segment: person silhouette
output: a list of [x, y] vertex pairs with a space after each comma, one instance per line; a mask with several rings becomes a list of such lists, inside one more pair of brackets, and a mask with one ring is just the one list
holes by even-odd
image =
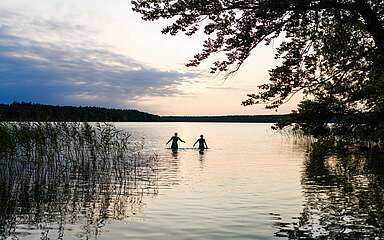
[[171, 148], [173, 151], [178, 149], [178, 142], [179, 140], [184, 143], [186, 142], [184, 141], [178, 137], [178, 133], [174, 133], [174, 137], [173, 135], [168, 142], [165, 144], [167, 144], [172, 141]]
[[198, 139], [197, 140], [194, 144], [193, 147], [198, 143], [199, 143], [199, 147], [197, 148], [201, 151], [204, 151], [204, 149], [208, 149], [207, 143], [206, 142], [204, 138], [203, 139], [203, 135], [200, 135], [200, 138]]

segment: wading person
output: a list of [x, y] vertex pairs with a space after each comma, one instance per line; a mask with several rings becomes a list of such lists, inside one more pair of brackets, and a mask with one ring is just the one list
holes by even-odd
[[194, 143], [193, 147], [198, 143], [199, 143], [199, 147], [197, 148], [201, 151], [204, 151], [204, 149], [208, 149], [207, 143], [206, 142], [204, 138], [203, 139], [203, 135], [200, 135], [200, 138]]
[[173, 135], [170, 140], [165, 144], [167, 144], [172, 141], [171, 148], [173, 150], [177, 150], [178, 148], [178, 142], [179, 140], [184, 143], [186, 142], [184, 141], [183, 140], [179, 138], [177, 133], [174, 133], [174, 137]]

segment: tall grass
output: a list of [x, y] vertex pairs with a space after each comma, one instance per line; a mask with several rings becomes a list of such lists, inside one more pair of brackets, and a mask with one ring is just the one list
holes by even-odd
[[68, 123], [22, 123], [0, 122], [0, 239], [11, 236], [17, 237], [17, 224], [24, 224], [33, 225], [42, 231], [42, 239], [49, 238], [49, 227], [41, 227], [43, 223], [56, 223], [59, 229], [58, 234], [64, 234], [64, 224], [69, 223], [75, 223], [86, 217], [86, 230], [94, 227], [92, 231], [96, 233], [100, 223], [109, 218], [122, 218], [135, 211], [134, 205], [140, 206], [144, 194], [157, 194], [155, 169], [157, 164], [157, 156], [145, 156], [141, 154], [143, 143], [134, 139], [129, 133], [120, 130], [110, 124]]

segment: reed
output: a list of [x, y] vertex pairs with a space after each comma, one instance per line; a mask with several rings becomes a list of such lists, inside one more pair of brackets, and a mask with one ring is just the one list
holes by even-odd
[[[79, 221], [85, 211], [87, 223], [85, 228], [92, 229], [92, 234], [97, 234], [97, 230], [103, 221], [110, 218], [116, 219], [126, 217], [136, 209], [142, 202], [143, 194], [157, 194], [156, 177], [157, 159], [155, 155], [142, 155], [143, 142], [135, 140], [132, 135], [124, 131], [117, 129], [114, 125], [106, 123], [69, 123], [37, 122], [33, 123], [21, 122], [0, 122], [0, 212], [0, 238], [17, 237], [17, 224], [27, 224], [41, 230], [42, 237], [49, 238], [50, 223], [57, 224], [59, 235], [64, 233], [64, 225], [69, 223], [73, 224]], [[43, 223], [48, 226], [41, 227]]]

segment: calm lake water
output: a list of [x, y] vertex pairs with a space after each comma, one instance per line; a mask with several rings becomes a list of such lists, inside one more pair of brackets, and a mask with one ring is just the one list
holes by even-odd
[[[157, 154], [157, 164], [153, 168], [154, 172], [146, 177], [137, 176], [128, 191], [121, 191], [119, 183], [113, 182], [100, 184], [84, 181], [75, 183], [77, 190], [60, 191], [61, 197], [50, 198], [56, 190], [43, 192], [36, 196], [12, 198], [12, 194], [2, 196], [3, 212], [12, 206], [15, 210], [13, 214], [2, 220], [0, 230], [9, 232], [8, 239], [196, 239], [384, 239], [384, 159], [378, 156], [346, 156], [342, 158], [319, 156], [309, 152], [305, 141], [299, 141], [272, 131], [269, 124], [209, 123], [117, 123], [118, 127], [132, 133], [135, 138], [144, 143], [143, 154]], [[179, 144], [180, 150], [173, 154], [165, 145], [174, 132], [178, 132], [181, 139], [187, 142]], [[204, 134], [209, 148], [202, 154], [191, 148], [200, 134]]]

